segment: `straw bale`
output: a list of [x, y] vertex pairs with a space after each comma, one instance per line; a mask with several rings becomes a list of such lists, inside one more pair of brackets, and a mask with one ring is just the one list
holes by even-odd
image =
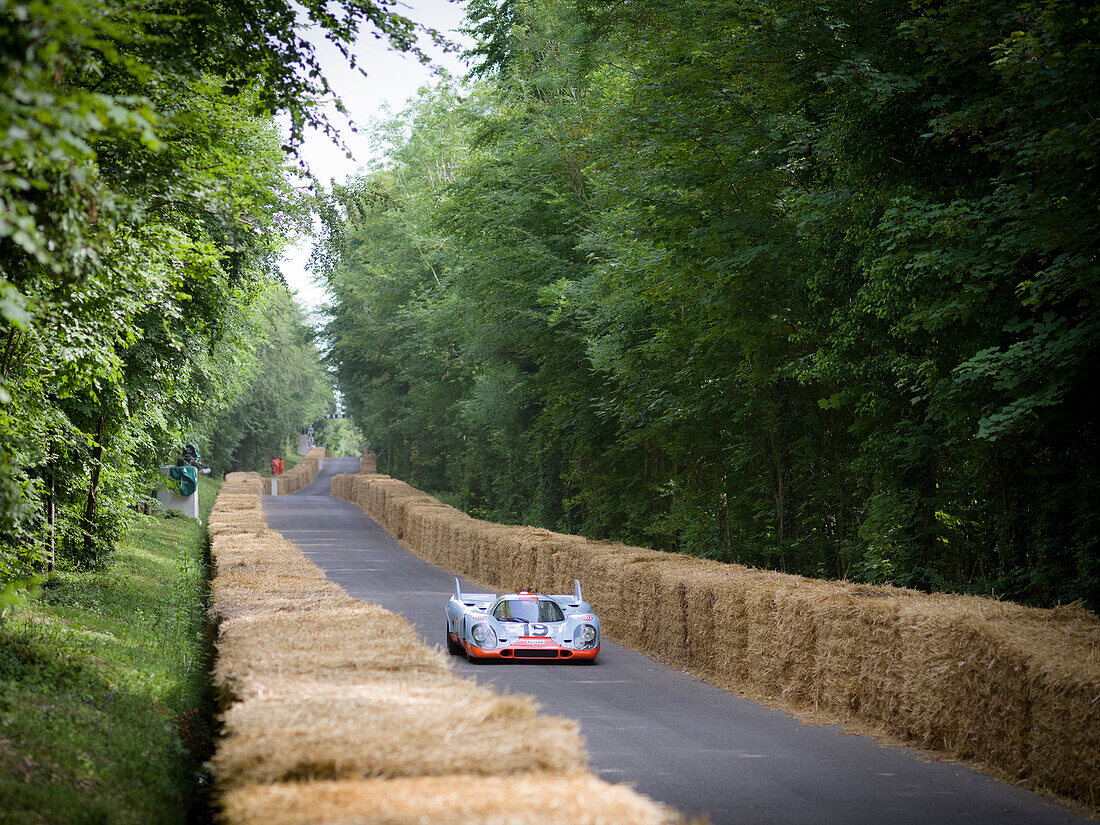
[[519, 527], [502, 532], [498, 539], [500, 543], [500, 562], [509, 572], [507, 583], [508, 589], [544, 592], [555, 592], [553, 571], [554, 555], [559, 547], [559, 540], [566, 537], [541, 528]]
[[518, 527], [502, 532], [498, 539], [500, 564], [507, 571], [506, 586], [509, 590], [523, 590], [535, 592], [541, 589], [537, 581], [538, 571], [538, 548], [552, 535], [550, 531], [529, 527]]
[[[219, 519], [223, 519], [230, 523], [234, 519], [253, 519], [252, 524], [261, 524], [261, 522], [254, 519], [260, 519], [260, 507], [247, 507], [243, 506], [243, 496], [241, 506], [228, 506], [235, 504], [231, 498], [225, 507], [220, 507], [210, 515], [210, 526], [216, 525]], [[251, 494], [248, 498], [252, 499]]]
[[454, 561], [454, 570], [459, 571], [463, 574], [484, 582], [491, 587], [496, 587], [495, 575], [489, 576], [489, 572], [482, 563], [480, 548], [486, 539], [485, 535], [493, 530], [487, 522], [472, 519], [467, 522], [459, 519], [454, 519], [441, 535], [441, 541], [449, 542], [449, 547], [443, 545], [440, 549], [440, 554], [447, 553]]
[[1100, 675], [1094, 676], [1091, 682], [1085, 682], [1078, 677], [1062, 680], [1050, 673], [1042, 673], [1032, 688], [1032, 724], [1026, 741], [1027, 773], [1043, 785], [1059, 793], [1071, 796], [1090, 806], [1100, 806], [1100, 693], [1096, 688]]
[[472, 575], [476, 572], [471, 569], [469, 557], [459, 553], [460, 544], [456, 543], [455, 538], [461, 535], [463, 531], [469, 529], [470, 517], [456, 510], [432, 510], [424, 514], [425, 526], [430, 526], [430, 535], [426, 535], [424, 539], [427, 543], [424, 554], [425, 558], [432, 558], [436, 564], [464, 575]]
[[243, 537], [239, 535], [221, 537], [214, 544], [211, 553], [217, 577], [246, 572], [256, 576], [298, 576], [321, 580], [325, 578], [323, 572], [300, 553], [289, 553], [287, 548], [292, 546], [268, 534]]
[[457, 573], [484, 581], [483, 573], [476, 565], [474, 549], [473, 533], [481, 523], [458, 511], [454, 514], [440, 513], [434, 517], [437, 527], [433, 541], [432, 556], [438, 559], [437, 563]]
[[716, 645], [714, 608], [716, 599], [714, 571], [706, 566], [688, 564], [672, 568], [664, 567], [657, 570], [659, 599], [667, 607], [665, 618], [667, 624], [661, 628], [662, 645], [681, 667], [712, 670]]
[[749, 692], [747, 686], [754, 677], [753, 669], [747, 659], [750, 627], [748, 595], [754, 580], [741, 569], [736, 569], [714, 583], [714, 604], [712, 611], [714, 626], [714, 649], [712, 653], [713, 673], [720, 677], [716, 680], [722, 687], [731, 690], [741, 689]]
[[304, 590], [294, 593], [284, 593], [276, 590], [250, 594], [245, 591], [220, 591], [218, 595], [223, 596], [208, 609], [207, 614], [210, 620], [219, 627], [228, 620], [268, 613], [296, 613], [329, 609], [333, 607], [334, 598], [341, 598], [328, 589]]
[[[554, 537], [546, 546], [540, 556], [540, 576], [542, 583], [542, 592], [560, 594], [572, 593], [574, 579], [582, 581], [588, 580], [589, 573], [585, 559], [586, 554], [582, 548], [587, 545], [587, 540], [580, 537], [564, 534], [550, 534]], [[588, 595], [586, 591], [585, 596], [587, 601]]]
[[239, 825], [422, 825], [428, 821], [434, 825], [590, 825], [672, 825], [679, 820], [672, 811], [622, 785], [612, 785], [586, 775], [528, 777], [459, 775], [447, 777], [328, 781], [252, 786], [228, 792], [224, 801], [224, 819]]
[[445, 555], [438, 557], [436, 552], [441, 549], [436, 539], [441, 524], [462, 515], [456, 510], [433, 499], [409, 501], [405, 507], [406, 532], [405, 541], [409, 546], [416, 549], [417, 554], [434, 563], [446, 564], [448, 560]]
[[[259, 650], [252, 649], [233, 636], [227, 641], [219, 641], [217, 660], [213, 672], [213, 682], [223, 706], [279, 690], [281, 685], [306, 679], [333, 684], [346, 685], [357, 684], [380, 673], [406, 674], [412, 676], [434, 677], [448, 672], [448, 664], [437, 651], [424, 646], [411, 650], [407, 644], [385, 639], [377, 640], [357, 656], [350, 650], [328, 649], [322, 654], [310, 658], [281, 651], [275, 644]], [[235, 619], [223, 624], [223, 628], [234, 628], [245, 620]]]
[[370, 515], [367, 505], [368, 488], [367, 479], [363, 477], [356, 476], [351, 478], [348, 483], [349, 491], [348, 497], [350, 501], [354, 502]]
[[334, 475], [330, 483], [330, 496], [347, 500], [350, 499], [351, 480], [354, 476], [347, 474], [339, 474]]
[[444, 654], [422, 644], [410, 624], [400, 617], [377, 606], [348, 599], [342, 606], [309, 611], [256, 613], [223, 622], [218, 643], [218, 659], [215, 669], [215, 684], [250, 682], [307, 672], [333, 674], [342, 670], [358, 672], [414, 669], [426, 673], [446, 673], [449, 667]]
[[[253, 519], [252, 524], [262, 525], [262, 516], [259, 505], [255, 506], [244, 506], [246, 497], [242, 496], [239, 502], [234, 502], [233, 498], [228, 499], [227, 506], [218, 508], [210, 514], [210, 526], [216, 525], [221, 518], [231, 523], [234, 519], [242, 520], [247, 519]], [[250, 494], [247, 499], [255, 504], [259, 498]]]
[[646, 565], [651, 559], [647, 551], [629, 548], [609, 548], [600, 556], [601, 572], [581, 579], [586, 598], [600, 617], [602, 630], [627, 646], [640, 647], [644, 642], [647, 625], [657, 620], [650, 614], [659, 607], [655, 602], [656, 583]]
[[[377, 478], [371, 478], [368, 487], [368, 502], [371, 515], [380, 522], [388, 525], [392, 523], [392, 515], [387, 509], [387, 504], [391, 498], [389, 494], [393, 488], [400, 489], [408, 486], [398, 480], [384, 475]], [[396, 524], [392, 531], [396, 537]]]
[[235, 533], [253, 535], [259, 535], [266, 532], [261, 512], [244, 510], [214, 510], [208, 519], [207, 530], [212, 538]]
[[898, 648], [901, 652], [890, 682], [882, 686], [883, 691], [897, 696], [892, 719], [885, 720], [899, 736], [916, 740], [921, 745], [963, 757], [992, 762], [1013, 775], [1021, 776], [1031, 712], [1025, 662], [997, 641], [986, 620], [972, 616], [963, 604], [921, 599], [902, 605], [898, 618]]
[[445, 566], [497, 590], [507, 589], [505, 574], [500, 561], [500, 545], [497, 538], [515, 528], [473, 519], [453, 519], [445, 534], [453, 537], [448, 557], [456, 559], [456, 565], [452, 568], [448, 562]]
[[662, 656], [667, 652], [663, 645], [664, 635], [662, 631], [672, 623], [668, 614], [669, 607], [678, 612], [678, 608], [663, 602], [659, 590], [660, 570], [665, 564], [664, 560], [644, 554], [629, 560], [622, 568], [619, 587], [620, 599], [620, 617], [625, 623], [629, 621], [627, 633], [632, 644], [644, 649], [662, 650]]
[[585, 756], [577, 722], [536, 715], [537, 704], [529, 696], [498, 696], [474, 683], [452, 677], [434, 680], [377, 680], [355, 685], [310, 687], [299, 680], [292, 696], [277, 694], [235, 703], [223, 716], [225, 735], [212, 762], [222, 787], [293, 779], [437, 776], [464, 772], [491, 774], [585, 771]]
[[208, 616], [216, 623], [241, 616], [268, 613], [311, 611], [344, 607], [359, 604], [337, 585], [325, 579], [312, 576], [258, 574], [246, 571], [219, 575], [211, 582], [211, 595]]
[[251, 490], [246, 490], [242, 489], [240, 493], [236, 494], [224, 494], [220, 497], [219, 506], [219, 512], [243, 511], [241, 510], [252, 511], [259, 510], [260, 506]]
[[323, 572], [307, 559], [293, 546], [273, 533], [265, 532], [244, 537], [239, 534], [229, 537], [220, 537], [212, 546], [211, 554], [217, 575], [225, 575], [235, 572], [248, 571], [256, 574], [304, 576], [325, 579]]
[[360, 464], [360, 474], [373, 474], [377, 472], [377, 456], [374, 452], [364, 449], [362, 453]]
[[869, 602], [848, 593], [817, 605], [817, 659], [812, 704], [815, 708], [849, 714], [869, 719], [887, 720], [897, 718], [899, 697], [896, 688], [902, 655], [900, 643], [897, 600], [876, 598]]
[[417, 555], [438, 565], [449, 566], [453, 561], [445, 556], [441, 557], [439, 553], [445, 546], [439, 542], [439, 535], [445, 524], [459, 515], [457, 510], [435, 501], [413, 503], [408, 510], [408, 534], [405, 541], [410, 548], [414, 548]]
[[809, 580], [791, 578], [775, 590], [771, 649], [763, 654], [772, 665], [773, 675], [780, 696], [786, 701], [796, 704], [809, 704], [816, 695], [815, 684], [818, 635], [818, 610], [832, 598], [830, 594], [815, 587]]
[[[617, 618], [618, 610], [617, 576], [618, 560], [625, 546], [606, 543], [589, 542], [582, 540], [579, 545], [575, 542], [565, 543], [558, 551], [554, 567], [572, 574], [570, 579], [575, 578], [582, 582], [584, 599], [590, 603], [600, 617], [602, 630], [609, 636], [615, 635], [619, 622]], [[568, 582], [571, 590], [572, 581]]]
[[[993, 623], [989, 630], [1024, 660], [1030, 676], [1031, 724], [1025, 747], [1027, 771], [1048, 787], [1094, 806], [1100, 805], [1100, 649], [1100, 621], [1077, 604], [1048, 611], [1029, 611], [1025, 620]], [[1053, 656], [1048, 648], [1052, 636], [1059, 642]]]
[[408, 509], [411, 504], [439, 503], [430, 497], [401, 482], [396, 482], [386, 492], [385, 507], [386, 521], [395, 537], [399, 540], [405, 539], [408, 531]]
[[261, 645], [277, 646], [286, 651], [287, 655], [306, 653], [321, 655], [330, 650], [355, 650], [356, 646], [384, 639], [410, 644], [419, 644], [419, 637], [407, 621], [375, 604], [364, 602], [347, 597], [347, 605], [300, 616], [272, 615], [254, 617], [232, 625], [232, 635], [259, 650]]
[[408, 498], [417, 498], [426, 499], [431, 498], [402, 481], [383, 475], [360, 477], [366, 486], [366, 501], [360, 503], [372, 518], [382, 524], [399, 540], [403, 537], [402, 515], [399, 509], [402, 500]]
[[380, 523], [383, 522], [384, 515], [379, 505], [384, 503], [383, 484], [391, 478], [383, 473], [373, 476], [359, 476], [352, 480], [353, 493], [355, 502], [372, 518]]

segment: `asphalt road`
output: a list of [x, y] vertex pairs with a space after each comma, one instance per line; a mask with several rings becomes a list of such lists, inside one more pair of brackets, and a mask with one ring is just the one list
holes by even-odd
[[[457, 671], [502, 690], [536, 696], [547, 712], [579, 720], [594, 770], [609, 781], [630, 783], [643, 793], [691, 815], [707, 812], [713, 825], [773, 823], [779, 825], [975, 823], [1036, 824], [1089, 822], [1025, 791], [1004, 785], [955, 763], [925, 761], [912, 749], [881, 746], [872, 739], [844, 734], [835, 728], [806, 726], [789, 717], [713, 687], [606, 640], [596, 666], [522, 662], [472, 665], [455, 656]], [[392, 537], [354, 505], [328, 496], [332, 474], [358, 471], [358, 459], [328, 459], [315, 481], [295, 495], [263, 498], [269, 526], [282, 533], [354, 597], [379, 604], [411, 620], [428, 644], [443, 646], [444, 606], [453, 589], [453, 575], [406, 552]], [[463, 588], [481, 589], [463, 579]]]

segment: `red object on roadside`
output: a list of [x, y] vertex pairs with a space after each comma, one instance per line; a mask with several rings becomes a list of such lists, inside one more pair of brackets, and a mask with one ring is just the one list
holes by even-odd
[[281, 457], [275, 459], [277, 465], [275, 473], [277, 475], [282, 475], [284, 468], [284, 462]]
[[272, 458], [270, 463], [271, 467], [271, 471], [272, 475], [277, 475], [278, 462], [278, 458]]

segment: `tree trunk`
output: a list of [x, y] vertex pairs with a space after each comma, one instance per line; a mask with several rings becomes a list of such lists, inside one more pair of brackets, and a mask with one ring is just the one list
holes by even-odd
[[47, 506], [48, 546], [46, 569], [47, 573], [54, 573], [56, 561], [56, 478], [52, 460], [48, 468], [49, 476], [49, 493]]
[[94, 535], [96, 508], [101, 471], [104, 440], [104, 432], [107, 413], [103, 410], [99, 419], [98, 428], [92, 459], [92, 465], [88, 496], [82, 522], [83, 550], [85, 557], [91, 557], [94, 553], [95, 539]]
[[13, 327], [9, 329], [7, 340], [4, 347], [2, 357], [0, 360], [0, 378], [7, 378], [8, 373], [12, 364], [13, 353], [19, 340], [19, 332]]

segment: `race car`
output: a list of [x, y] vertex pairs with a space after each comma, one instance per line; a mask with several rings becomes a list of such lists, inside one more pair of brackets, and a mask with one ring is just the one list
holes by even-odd
[[574, 593], [570, 595], [545, 595], [524, 591], [499, 595], [492, 593], [462, 593], [460, 581], [455, 578], [455, 593], [449, 600], [445, 609], [447, 650], [454, 655], [465, 654], [470, 661], [499, 660], [567, 660], [594, 663], [600, 649], [600, 621], [582, 597], [580, 583], [574, 579]]

